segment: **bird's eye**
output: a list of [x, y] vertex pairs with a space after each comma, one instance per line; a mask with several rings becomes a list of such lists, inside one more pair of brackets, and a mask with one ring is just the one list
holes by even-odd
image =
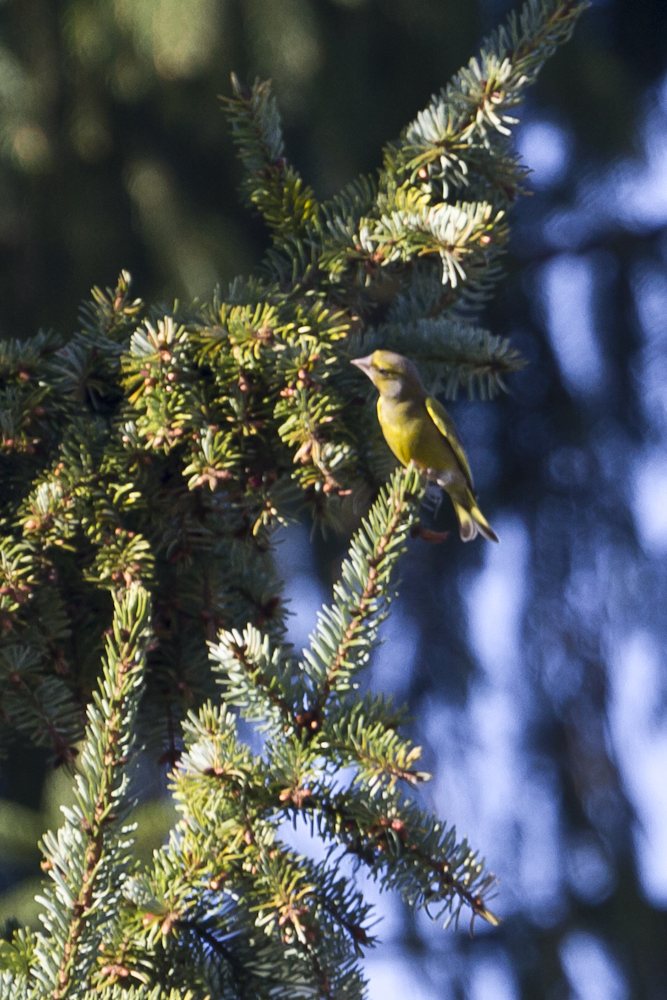
[[378, 373], [382, 375], [388, 375], [390, 374], [390, 370], [383, 368], [375, 366]]

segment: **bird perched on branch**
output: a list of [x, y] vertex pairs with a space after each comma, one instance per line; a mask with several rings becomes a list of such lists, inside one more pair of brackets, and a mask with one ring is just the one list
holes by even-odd
[[478, 507], [473, 487], [472, 474], [462, 445], [451, 417], [440, 403], [426, 392], [413, 362], [397, 353], [383, 350], [377, 350], [370, 355], [351, 361], [369, 377], [380, 393], [377, 405], [378, 418], [385, 440], [398, 460], [405, 466], [412, 461], [447, 492], [454, 506], [459, 522], [460, 537], [464, 542], [471, 541], [479, 533], [489, 540], [497, 542], [498, 538]]

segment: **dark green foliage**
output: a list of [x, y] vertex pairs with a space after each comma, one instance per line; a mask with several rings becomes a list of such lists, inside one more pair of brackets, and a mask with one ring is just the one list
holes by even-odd
[[[393, 596], [396, 565], [417, 518], [424, 485], [415, 469], [398, 472], [380, 489], [386, 457], [363, 378], [348, 361], [378, 345], [402, 350], [423, 362], [435, 388], [492, 396], [523, 363], [516, 350], [463, 318], [485, 301], [499, 275], [499, 255], [507, 238], [507, 209], [521, 188], [522, 173], [508, 149], [512, 109], [555, 44], [566, 40], [582, 7], [565, 0], [529, 0], [519, 22], [511, 21], [387, 151], [378, 182], [363, 178], [321, 206], [284, 157], [279, 117], [267, 83], [240, 87], [226, 104], [245, 173], [244, 191], [273, 231], [261, 278], [236, 281], [209, 304], [149, 308], [131, 297], [128, 273], [82, 308], [81, 329], [68, 339], [45, 335], [3, 345], [0, 357], [2, 498], [0, 703], [3, 725], [50, 747], [57, 763], [73, 763], [81, 735], [75, 803], [59, 832], [44, 839], [45, 867], [54, 883], [43, 895], [45, 933], [16, 932], [0, 951], [0, 963], [19, 980], [5, 979], [1, 989], [25, 989], [26, 996], [85, 997], [93, 987], [115, 997], [117, 984], [156, 988], [145, 1000], [179, 990], [203, 997], [360, 996], [364, 988], [356, 960], [370, 940], [367, 905], [337, 867], [343, 854], [437, 918], [457, 919], [463, 907], [494, 924], [486, 903], [493, 881], [466, 842], [404, 795], [429, 776], [414, 768], [420, 751], [397, 731], [403, 715], [381, 698], [360, 698], [357, 685]], [[305, 510], [318, 525], [349, 521], [374, 498], [301, 663], [285, 642], [285, 610], [272, 556], [273, 529]], [[128, 788], [132, 751], [140, 737], [169, 761], [181, 820], [146, 871], [132, 871]], [[325, 863], [300, 858], [282, 839], [281, 823], [302, 817], [330, 849]], [[239, 739], [233, 708], [264, 731], [264, 751], [256, 756]]]

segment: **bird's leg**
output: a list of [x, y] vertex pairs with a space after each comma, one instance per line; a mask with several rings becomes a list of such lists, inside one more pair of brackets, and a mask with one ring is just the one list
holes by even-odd
[[434, 521], [436, 521], [440, 510], [443, 498], [443, 489], [438, 484], [431, 482], [426, 490], [423, 501], [423, 506], [432, 516]]

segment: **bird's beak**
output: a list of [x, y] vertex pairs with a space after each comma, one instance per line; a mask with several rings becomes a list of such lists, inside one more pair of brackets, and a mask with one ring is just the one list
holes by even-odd
[[373, 354], [368, 355], [368, 356], [356, 359], [351, 359], [351, 363], [363, 371], [366, 375], [370, 377], [370, 372], [372, 365], [372, 360]]

